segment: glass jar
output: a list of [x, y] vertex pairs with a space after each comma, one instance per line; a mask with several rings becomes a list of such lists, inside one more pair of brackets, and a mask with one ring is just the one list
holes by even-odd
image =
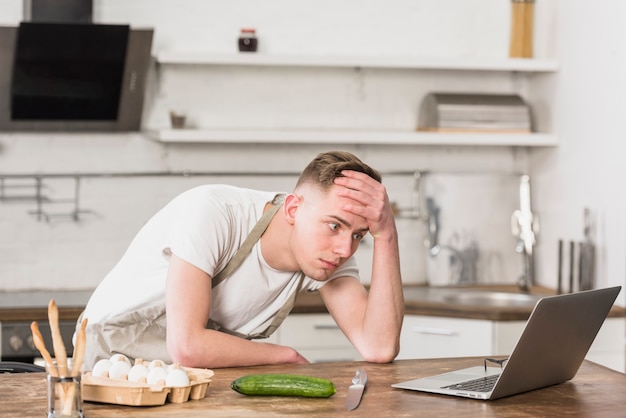
[[240, 52], [256, 52], [258, 47], [258, 40], [256, 36], [256, 30], [253, 28], [242, 28], [238, 41], [238, 47]]

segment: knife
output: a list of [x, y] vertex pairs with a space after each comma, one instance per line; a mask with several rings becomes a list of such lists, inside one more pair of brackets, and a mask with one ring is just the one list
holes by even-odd
[[346, 409], [350, 411], [355, 409], [359, 406], [365, 387], [368, 378], [365, 370], [361, 368], [356, 371], [356, 375], [352, 380], [352, 384], [349, 388], [345, 403]]

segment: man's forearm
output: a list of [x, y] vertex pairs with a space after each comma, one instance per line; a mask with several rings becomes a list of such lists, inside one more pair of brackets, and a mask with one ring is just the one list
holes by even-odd
[[388, 362], [393, 360], [399, 351], [399, 340], [404, 314], [404, 302], [397, 241], [394, 235], [385, 240], [380, 237], [374, 240], [374, 255], [372, 267], [372, 274], [367, 306], [364, 321], [364, 333], [367, 337], [371, 361], [382, 362]]
[[189, 367], [212, 368], [249, 366], [290, 363], [304, 363], [308, 362], [297, 351], [290, 347], [261, 342], [255, 342], [212, 330], [203, 330], [202, 335], [195, 338], [188, 344], [173, 343], [167, 345], [172, 360]]

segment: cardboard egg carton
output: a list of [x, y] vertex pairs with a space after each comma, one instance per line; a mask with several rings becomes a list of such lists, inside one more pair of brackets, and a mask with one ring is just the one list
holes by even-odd
[[190, 382], [189, 386], [175, 387], [160, 385], [155, 385], [92, 375], [89, 371], [82, 376], [82, 398], [86, 401], [135, 406], [152, 406], [163, 405], [167, 402], [176, 403], [182, 403], [193, 400], [203, 399], [206, 395], [208, 387], [214, 372], [208, 369], [200, 369], [183, 367], [189, 376]]

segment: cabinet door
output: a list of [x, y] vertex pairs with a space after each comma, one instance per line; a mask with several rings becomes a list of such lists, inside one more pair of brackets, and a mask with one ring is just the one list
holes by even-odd
[[607, 318], [597, 335], [585, 359], [598, 363], [622, 373], [626, 372], [626, 318]]
[[507, 356], [511, 354], [526, 325], [526, 321], [500, 321], [498, 322], [493, 322], [494, 326], [494, 342], [493, 349], [491, 354], [498, 356]]
[[467, 356], [479, 356], [492, 355], [493, 328], [492, 321], [409, 315], [404, 318], [402, 331], [400, 352], [397, 359], [456, 357]]
[[291, 314], [285, 320], [279, 329], [279, 335], [278, 339], [280, 344], [292, 347], [298, 351], [311, 362], [334, 361], [351, 361], [363, 359], [342, 332], [329, 314]]

